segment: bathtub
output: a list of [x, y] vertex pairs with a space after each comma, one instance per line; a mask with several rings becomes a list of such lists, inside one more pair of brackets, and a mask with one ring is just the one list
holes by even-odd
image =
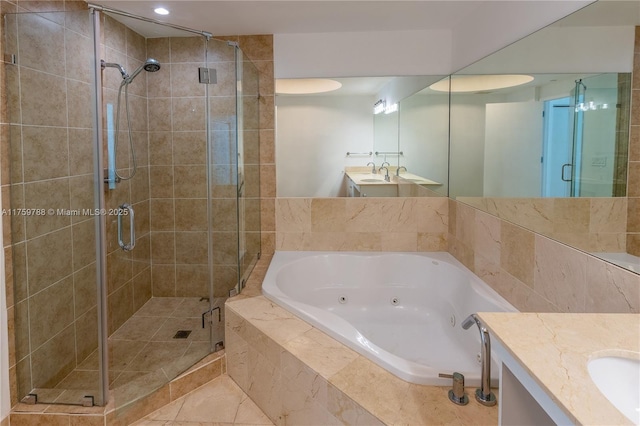
[[[457, 372], [464, 374], [466, 384], [476, 386], [480, 385], [480, 339], [477, 327], [464, 331], [460, 324], [471, 313], [486, 311], [516, 311], [516, 309], [448, 253], [308, 252], [291, 252], [277, 251], [273, 257], [262, 285], [262, 291], [266, 297], [402, 379], [415, 384], [447, 386], [451, 384], [451, 379], [438, 378], [438, 374]], [[492, 354], [492, 383], [497, 384], [498, 371], [496, 357]]]

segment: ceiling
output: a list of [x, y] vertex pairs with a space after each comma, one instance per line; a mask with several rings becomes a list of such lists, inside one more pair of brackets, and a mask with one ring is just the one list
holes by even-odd
[[[473, 16], [474, 11], [486, 4], [496, 2], [475, 0], [469, 1], [436, 0], [426, 1], [373, 1], [367, 0], [345, 1], [205, 1], [155, 0], [139, 1], [103, 0], [95, 3], [107, 7], [122, 10], [133, 14], [219, 35], [310, 33], [341, 32], [385, 31], [435, 29], [452, 30], [465, 20]], [[168, 16], [155, 15], [153, 8], [163, 6], [171, 12]]]

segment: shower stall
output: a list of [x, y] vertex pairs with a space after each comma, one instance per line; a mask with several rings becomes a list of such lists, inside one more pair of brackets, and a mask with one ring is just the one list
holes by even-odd
[[103, 405], [112, 398], [119, 408], [159, 388], [204, 357], [224, 347], [224, 301], [238, 291], [260, 255], [258, 70], [234, 41], [216, 40], [208, 33], [165, 24], [90, 5], [87, 10], [6, 14], [4, 24], [10, 158], [11, 255], [15, 300], [15, 344], [18, 399], [28, 403]]

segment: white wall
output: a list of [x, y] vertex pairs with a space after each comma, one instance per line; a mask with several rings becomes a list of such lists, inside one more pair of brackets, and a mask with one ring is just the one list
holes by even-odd
[[326, 197], [347, 196], [344, 184], [344, 167], [349, 165], [364, 166], [373, 158], [366, 156], [346, 157], [347, 152], [368, 152], [373, 150], [373, 121], [372, 106], [374, 102], [374, 96], [276, 96], [276, 131], [277, 197]]
[[465, 74], [506, 73], [577, 73], [631, 72], [633, 67], [635, 31], [634, 26], [600, 27], [559, 27], [553, 26], [542, 30], [529, 36], [524, 39], [493, 54], [488, 58], [463, 69]]
[[405, 153], [399, 164], [406, 167], [409, 172], [443, 184], [443, 185], [433, 189], [443, 194], [448, 194], [448, 185], [449, 123], [448, 119], [449, 113], [448, 95], [430, 94], [431, 95], [417, 94], [402, 101], [400, 105], [399, 118], [399, 133], [400, 149]]
[[466, 15], [459, 14], [457, 24], [452, 32], [448, 29], [433, 29], [398, 31], [341, 32], [325, 33], [283, 33], [274, 35], [275, 78], [338, 77], [408, 75], [448, 75], [567, 15], [592, 2], [588, 0], [561, 0], [551, 1], [524, 0], [520, 1], [486, 1], [468, 2], [465, 7]]
[[484, 162], [485, 109], [486, 98], [475, 96], [456, 95], [452, 97], [451, 118], [450, 174], [449, 187], [451, 199], [460, 196], [482, 196], [483, 192]]
[[421, 31], [391, 31], [369, 32], [274, 34], [274, 78], [338, 77], [383, 76], [406, 75], [448, 75], [451, 71], [451, 34], [444, 30], [425, 30]]
[[534, 101], [530, 102], [486, 104], [485, 148], [484, 157], [484, 181], [483, 196], [488, 197], [539, 197], [541, 193], [541, 161], [543, 138], [543, 103]]
[[[469, 9], [468, 15], [460, 19], [458, 26], [453, 30], [452, 45], [452, 72], [460, 69], [536, 31], [593, 2], [593, 0], [559, 0], [551, 1], [524, 0], [520, 1], [480, 1], [474, 9]], [[546, 49], [549, 45], [538, 45], [538, 49]]]

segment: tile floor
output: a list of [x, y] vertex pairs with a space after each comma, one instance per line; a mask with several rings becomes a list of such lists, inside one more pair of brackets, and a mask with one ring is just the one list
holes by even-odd
[[[117, 408], [148, 394], [177, 376], [209, 353], [209, 329], [202, 329], [202, 313], [208, 309], [209, 301], [198, 298], [160, 297], [151, 299], [117, 330], [109, 338], [109, 374], [110, 385]], [[98, 354], [96, 350], [81, 363], [53, 389], [35, 389], [40, 403], [78, 403], [82, 396], [92, 394], [98, 381]], [[224, 331], [224, 317], [217, 324], [213, 334], [222, 338]], [[191, 330], [189, 336], [184, 339], [173, 339], [178, 330]]]
[[217, 426], [238, 425], [274, 425], [260, 409], [238, 386], [227, 374], [223, 375], [165, 406], [134, 424], [136, 426], [182, 425], [186, 426], [193, 425], [213, 425]]

